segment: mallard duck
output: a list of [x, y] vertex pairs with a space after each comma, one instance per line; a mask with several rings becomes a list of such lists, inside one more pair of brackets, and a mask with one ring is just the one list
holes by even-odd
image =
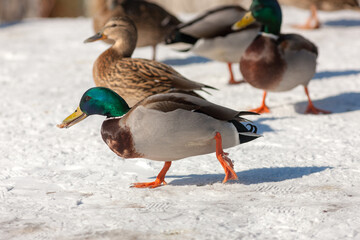
[[134, 183], [132, 187], [143, 188], [147, 187], [154, 188], [166, 183], [164, 179], [172, 161], [194, 156], [215, 152], [218, 159], [224, 169], [226, 175], [223, 182], [237, 179], [232, 162], [227, 156], [223, 149], [232, 147], [258, 138], [260, 135], [256, 134], [256, 126], [249, 124], [249, 129], [239, 122], [248, 121], [241, 116], [255, 113], [249, 112], [240, 112], [220, 106], [190, 95], [178, 93], [170, 93], [153, 95], [140, 102], [131, 109], [124, 99], [110, 89], [101, 87], [96, 87], [88, 90], [83, 94], [79, 106], [76, 111], [64, 120], [58, 127], [63, 128], [70, 127], [91, 115], [102, 115], [107, 117], [101, 128], [101, 134], [103, 139], [113, 152], [124, 158], [146, 158], [152, 160], [165, 162], [164, 166], [154, 182], [146, 183]]
[[301, 8], [310, 9], [311, 14], [310, 15], [305, 24], [301, 25], [295, 25], [296, 28], [305, 29], [316, 29], [320, 27], [320, 22], [317, 15], [317, 9], [319, 9], [327, 11], [331, 11], [343, 9], [355, 9], [359, 10], [360, 9], [358, 0], [301, 0], [303, 1], [295, 0], [279, 0], [280, 4], [296, 6]]
[[252, 110], [259, 113], [270, 112], [265, 103], [265, 99], [268, 91], [278, 92], [291, 90], [299, 85], [303, 85], [309, 102], [306, 112], [315, 114], [322, 113], [330, 113], [330, 112], [316, 108], [313, 104], [310, 98], [307, 85], [316, 72], [316, 61], [318, 53], [317, 48], [312, 42], [297, 34], [280, 34], [280, 30], [282, 21], [282, 14], [280, 6], [276, 0], [253, 0], [249, 12], [239, 21], [234, 24], [233, 28], [237, 29], [245, 26], [256, 20], [263, 24], [262, 30], [246, 50], [240, 61], [240, 70], [246, 81], [253, 86], [264, 90], [262, 107]]
[[[143, 0], [96, 0], [96, 7], [97, 11], [93, 19], [93, 24], [95, 32], [99, 32], [110, 19], [114, 17], [127, 16], [133, 20], [138, 30], [138, 36], [137, 47], [149, 46], [153, 46], [153, 61], [156, 57], [156, 45], [164, 41], [165, 36], [171, 32], [180, 22], [177, 18], [155, 3], [151, 3]], [[109, 43], [112, 43], [108, 40]]]
[[237, 5], [228, 5], [226, 6], [221, 6], [207, 11], [198, 17], [188, 22], [180, 24], [173, 32], [166, 37], [165, 43], [174, 49], [180, 51], [187, 51], [191, 50], [195, 54], [214, 60], [227, 63], [230, 75], [229, 84], [234, 84], [241, 83], [244, 81], [235, 81], [232, 69], [232, 63], [237, 63], [248, 46], [256, 36], [260, 29], [259, 24], [254, 24], [244, 29], [235, 31], [231, 29], [232, 24], [237, 20], [244, 16], [246, 12], [243, 8]]
[[110, 20], [99, 33], [85, 40], [85, 42], [91, 42], [103, 39], [110, 39], [115, 43], [99, 56], [95, 62], [93, 68], [93, 76], [96, 86], [108, 87], [112, 89], [124, 98], [130, 106], [147, 97], [153, 94], [174, 91], [187, 92], [193, 95], [199, 96], [192, 90], [201, 90], [204, 88], [212, 88], [212, 87], [199, 83], [188, 80], [168, 65], [152, 60], [136, 58], [130, 58], [135, 48], [137, 37], [136, 27], [130, 18], [126, 17], [118, 17]]

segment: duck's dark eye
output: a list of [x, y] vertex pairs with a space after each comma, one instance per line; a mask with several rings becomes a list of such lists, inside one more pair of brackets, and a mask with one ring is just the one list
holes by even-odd
[[109, 27], [116, 27], [117, 25], [116, 24], [113, 24]]
[[85, 101], [88, 101], [92, 98], [90, 96], [86, 96], [85, 99]]

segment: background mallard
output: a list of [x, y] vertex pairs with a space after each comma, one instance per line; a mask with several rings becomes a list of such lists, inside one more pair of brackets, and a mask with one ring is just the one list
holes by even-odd
[[180, 22], [176, 17], [157, 4], [148, 2], [144, 0], [96, 0], [96, 12], [93, 19], [93, 24], [95, 32], [99, 32], [102, 27], [113, 17], [127, 16], [133, 20], [138, 30], [138, 38], [137, 47], [148, 46], [152, 46], [154, 51], [153, 54], [153, 61], [156, 57], [156, 45], [164, 41], [165, 36], [171, 32]]
[[260, 29], [260, 25], [255, 23], [245, 29], [233, 31], [231, 27], [234, 22], [243, 17], [246, 12], [243, 8], [237, 5], [225, 5], [209, 10], [192, 20], [185, 23], [180, 24], [171, 34], [166, 37], [166, 44], [176, 50], [183, 51], [189, 51], [189, 50], [198, 55], [214, 60], [228, 63], [228, 67], [230, 75], [229, 85], [242, 82], [244, 81], [235, 81], [231, 66], [232, 63], [237, 63], [248, 46], [255, 37]]

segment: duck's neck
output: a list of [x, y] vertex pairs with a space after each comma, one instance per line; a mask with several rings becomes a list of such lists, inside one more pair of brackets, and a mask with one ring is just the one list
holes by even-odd
[[281, 24], [281, 19], [280, 22], [275, 22], [268, 24], [262, 26], [262, 28], [261, 32], [263, 32], [267, 34], [271, 34], [277, 36], [281, 35], [280, 34]]
[[125, 101], [124, 99], [119, 96], [117, 96], [117, 98], [112, 101], [111, 104], [107, 104], [104, 108], [104, 113], [101, 115], [104, 115], [108, 117], [120, 117], [124, 115], [128, 112], [129, 112], [131, 108], [128, 105]]

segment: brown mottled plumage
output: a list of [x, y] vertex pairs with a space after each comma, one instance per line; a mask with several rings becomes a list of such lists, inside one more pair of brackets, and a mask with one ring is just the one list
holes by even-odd
[[[127, 16], [133, 20], [138, 30], [138, 38], [137, 47], [148, 46], [154, 46], [154, 54], [153, 59], [155, 59], [155, 46], [159, 43], [163, 42], [165, 38], [180, 22], [177, 18], [155, 3], [151, 3], [143, 0], [96, 0], [96, 7], [97, 11], [93, 19], [93, 24], [95, 32], [99, 32], [101, 29], [111, 18], [116, 17]], [[111, 42], [105, 39], [109, 44]]]
[[181, 75], [171, 67], [165, 64], [151, 60], [135, 58], [131, 58], [136, 42], [136, 27], [129, 18], [125, 17], [111, 19], [99, 33], [94, 36], [89, 38], [84, 42], [90, 42], [102, 39], [110, 39], [114, 41], [114, 45], [100, 55], [94, 64], [93, 71], [93, 75], [96, 86], [100, 86], [110, 88], [123, 97], [130, 106], [147, 97], [157, 93], [172, 92], [188, 92], [193, 95], [198, 96], [193, 90], [200, 90], [203, 88], [212, 88], [203, 84], [194, 82], [187, 79]]

